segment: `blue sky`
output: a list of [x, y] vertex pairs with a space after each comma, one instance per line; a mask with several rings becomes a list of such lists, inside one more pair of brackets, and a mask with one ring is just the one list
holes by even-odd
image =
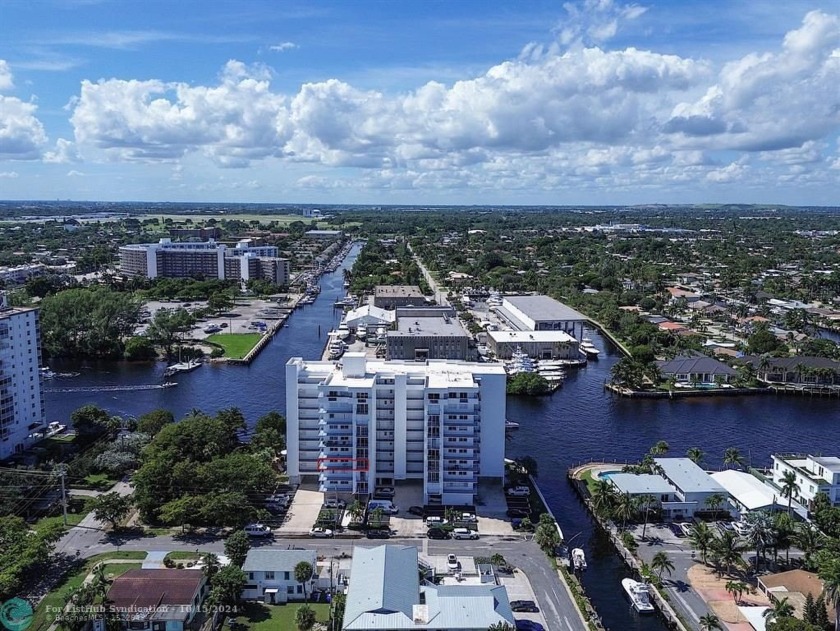
[[713, 0], [551, 2], [540, 0], [371, 0], [316, 1], [0, 0], [0, 199], [461, 204], [583, 204], [737, 202], [836, 205], [840, 171], [840, 5], [833, 1]]

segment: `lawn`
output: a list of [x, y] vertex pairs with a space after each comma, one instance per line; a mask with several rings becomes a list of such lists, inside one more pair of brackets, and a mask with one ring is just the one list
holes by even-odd
[[[244, 606], [245, 612], [236, 618], [237, 622], [246, 626], [249, 631], [267, 631], [290, 630], [296, 629], [295, 616], [297, 610], [303, 603], [291, 603], [284, 605], [266, 605], [259, 603], [248, 603]], [[317, 621], [325, 624], [329, 622], [330, 605], [323, 603], [310, 603], [310, 607], [315, 611]]]
[[[98, 555], [87, 560], [82, 568], [76, 573], [69, 575], [39, 603], [34, 612], [33, 620], [30, 627], [31, 631], [42, 631], [48, 628], [54, 620], [58, 610], [64, 606], [67, 596], [80, 586], [97, 561], [107, 559], [144, 559], [147, 552], [137, 551], [125, 551]], [[120, 574], [129, 569], [139, 568], [141, 563], [130, 563], [126, 564], [106, 564], [105, 568], [106, 572], [111, 572], [115, 574]]]
[[103, 569], [106, 577], [111, 580], [133, 569], [139, 569], [142, 567], [142, 563], [109, 563], [104, 565]]
[[[68, 510], [67, 521], [68, 527], [78, 525], [90, 511], [90, 505], [94, 498], [78, 496], [71, 496], [68, 502]], [[58, 524], [63, 525], [63, 515], [59, 515], [41, 518], [34, 525], [35, 528], [53, 524]]]
[[592, 470], [587, 470], [582, 473], [580, 477], [582, 481], [586, 484], [591, 496], [594, 492], [594, 486], [595, 480], [592, 475]]
[[238, 334], [225, 333], [211, 335], [206, 339], [210, 342], [217, 344], [223, 348], [226, 357], [234, 359], [242, 359], [257, 343], [261, 339], [262, 335], [258, 333], [248, 333]]

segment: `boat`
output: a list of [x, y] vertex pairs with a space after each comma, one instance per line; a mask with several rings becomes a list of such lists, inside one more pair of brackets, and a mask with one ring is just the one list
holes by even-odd
[[343, 320], [339, 325], [337, 329], [337, 335], [342, 339], [347, 339], [350, 335], [350, 331], [348, 325]]
[[650, 594], [650, 587], [648, 583], [634, 580], [630, 578], [624, 578], [621, 582], [623, 587], [631, 602], [633, 607], [641, 614], [654, 612], [654, 607], [651, 601]]
[[596, 358], [600, 355], [600, 350], [594, 346], [591, 339], [587, 337], [583, 337], [579, 345], [580, 351], [588, 357], [592, 358]]
[[201, 362], [197, 360], [190, 360], [186, 362], [179, 362], [168, 367], [164, 370], [164, 377], [169, 377], [179, 373], [190, 372], [201, 366]]
[[356, 307], [356, 299], [351, 296], [347, 296], [343, 298], [338, 300], [334, 304], [335, 307]]
[[508, 430], [518, 430], [520, 426], [518, 422], [507, 420], [505, 420], [505, 429]]
[[42, 379], [52, 379], [58, 375], [48, 367], [40, 367], [40, 375]]
[[572, 561], [574, 569], [579, 571], [587, 569], [587, 563], [585, 557], [584, 551], [580, 548], [574, 548], [572, 551]]
[[511, 376], [521, 373], [531, 373], [536, 372], [535, 362], [525, 353], [521, 349], [521, 347], [517, 347], [515, 351], [513, 352], [509, 361], [505, 362], [505, 369], [510, 376]]

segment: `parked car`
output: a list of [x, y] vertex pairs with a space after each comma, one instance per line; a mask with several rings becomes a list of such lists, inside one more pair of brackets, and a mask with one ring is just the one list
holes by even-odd
[[531, 620], [524, 619], [520, 620], [516, 620], [516, 631], [545, 631], [543, 626], [539, 623]]
[[383, 498], [390, 499], [395, 496], [395, 491], [394, 487], [377, 487], [374, 492], [374, 498]]
[[436, 539], [440, 540], [449, 539], [450, 537], [449, 533], [445, 530], [441, 528], [430, 528], [427, 532], [427, 537], [430, 539]]
[[447, 559], [447, 567], [450, 571], [454, 571], [458, 570], [461, 566], [455, 554], [448, 554]]
[[467, 528], [454, 528], [452, 532], [453, 539], [467, 539], [471, 540], [479, 538], [479, 534], [476, 532]]
[[245, 526], [244, 530], [249, 536], [256, 537], [271, 537], [273, 534], [272, 530], [267, 526], [263, 524], [259, 523], [253, 523]]
[[391, 534], [390, 529], [368, 529], [365, 536], [369, 539], [389, 539]]
[[394, 506], [390, 500], [371, 500], [368, 504], [368, 510], [371, 512], [380, 507], [385, 514], [393, 515], [398, 513], [399, 511], [398, 507]]
[[693, 526], [691, 523], [687, 522], [683, 522], [679, 524], [679, 526], [685, 536], [687, 537], [691, 535]]
[[717, 522], [718, 528], [723, 532], [735, 532], [734, 526], [734, 522], [726, 521], [721, 521]]
[[465, 512], [460, 514], [456, 521], [472, 523], [476, 523], [478, 521], [476, 515], [471, 513]]
[[410, 506], [408, 510], [408, 513], [412, 515], [423, 517], [425, 515], [425, 511], [423, 507], [419, 506]]
[[325, 499], [323, 506], [329, 509], [343, 509], [346, 507], [346, 503], [343, 499], [331, 498], [326, 500]]
[[333, 530], [321, 527], [315, 527], [310, 530], [309, 533], [311, 537], [320, 538], [328, 538], [333, 537]]
[[424, 519], [428, 527], [435, 526], [440, 526], [445, 525], [449, 523], [445, 518], [438, 516], [428, 516]]
[[510, 602], [510, 605], [513, 612], [527, 612], [534, 613], [539, 612], [539, 608], [537, 607], [535, 602], [531, 600], [515, 600]]
[[669, 523], [668, 526], [672, 533], [676, 536], [681, 538], [686, 537], [678, 523]]
[[517, 496], [529, 496], [531, 492], [529, 487], [525, 486], [514, 486], [516, 487], [511, 487], [506, 490], [506, 495]]
[[742, 521], [733, 523], [733, 528], [736, 533], [740, 536], [746, 536], [749, 531], [749, 525]]
[[511, 508], [507, 510], [507, 516], [514, 518], [522, 518], [530, 516], [530, 511], [525, 509], [515, 508]]

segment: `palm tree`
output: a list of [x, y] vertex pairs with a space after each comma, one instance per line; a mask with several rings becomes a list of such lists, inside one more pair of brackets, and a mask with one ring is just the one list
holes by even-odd
[[304, 597], [304, 601], [308, 599], [306, 589], [307, 583], [311, 580], [314, 573], [313, 565], [305, 561], [301, 561], [295, 566], [294, 571], [295, 580], [303, 585]]
[[735, 466], [742, 467], [745, 462], [744, 458], [736, 447], [730, 447], [725, 450], [724, 455], [723, 462], [726, 467]]
[[733, 566], [744, 566], [744, 561], [742, 555], [744, 548], [734, 533], [727, 531], [714, 540], [713, 549], [718, 562], [726, 566], [729, 574]]
[[699, 447], [692, 447], [687, 450], [686, 454], [689, 459], [696, 464], [699, 465], [703, 459], [705, 454]]
[[731, 580], [726, 583], [725, 588], [728, 593], [732, 594], [736, 605], [741, 601], [742, 594], [749, 589], [748, 585], [742, 581], [735, 580]]
[[203, 556], [204, 566], [202, 571], [209, 581], [220, 569], [220, 561], [217, 555], [212, 553], [205, 553]]
[[782, 475], [780, 489], [782, 496], [788, 498], [788, 515], [790, 515], [792, 510], [792, 501], [794, 494], [798, 496], [801, 489], [797, 483], [796, 479], [796, 475], [793, 471], [787, 470]]
[[840, 559], [834, 558], [829, 562], [824, 564], [819, 573], [819, 577], [823, 582], [823, 595], [827, 603], [834, 607], [836, 616], [835, 631], [840, 631]]
[[661, 581], [662, 572], [667, 572], [669, 576], [670, 576], [675, 568], [674, 564], [668, 556], [666, 552], [660, 551], [653, 556], [651, 563], [651, 567], [658, 572], [658, 577]]
[[725, 496], [720, 493], [713, 493], [706, 498], [705, 503], [712, 512], [717, 513], [720, 508], [726, 500]]
[[615, 499], [615, 488], [607, 479], [596, 479], [592, 485], [591, 498], [594, 512], [602, 517], [610, 515]]
[[762, 615], [770, 621], [775, 621], [781, 618], [791, 617], [794, 612], [794, 606], [788, 602], [788, 598], [786, 597], [779, 600], [773, 599], [773, 607], [765, 610]]
[[797, 525], [793, 534], [793, 542], [804, 554], [803, 563], [807, 570], [810, 566], [811, 556], [822, 544], [824, 536], [820, 530], [813, 524], [809, 522], [804, 522]]
[[374, 524], [378, 527], [382, 525], [384, 514], [384, 510], [381, 506], [377, 506], [369, 515], [369, 525]]
[[664, 440], [660, 440], [654, 445], [650, 448], [649, 452], [651, 455], [658, 456], [665, 455], [669, 451], [670, 447], [668, 443]]
[[699, 622], [701, 631], [711, 631], [722, 630], [723, 628], [718, 617], [715, 614], [709, 613], [699, 618]]
[[763, 558], [767, 548], [775, 545], [775, 534], [773, 525], [770, 517], [767, 513], [759, 512], [751, 512], [744, 518], [748, 528], [747, 539], [756, 550], [755, 567], [755, 571], [758, 572], [759, 554]]
[[778, 550], [783, 548], [786, 552], [786, 564], [789, 564], [789, 551], [793, 542], [793, 538], [796, 528], [792, 518], [790, 514], [782, 513], [777, 513], [773, 519], [773, 524], [775, 539], [774, 553], [777, 558]]
[[617, 520], [621, 520], [621, 530], [625, 529], [627, 520], [632, 518], [635, 513], [635, 504], [629, 493], [619, 494], [616, 504], [613, 509], [613, 517]]
[[316, 620], [316, 615], [313, 609], [308, 604], [304, 604], [298, 608], [295, 614], [295, 625], [299, 631], [308, 631], [314, 627]]
[[360, 501], [356, 498], [349, 506], [347, 510], [352, 522], [360, 522], [364, 514], [364, 507]]
[[702, 561], [704, 565], [707, 563], [707, 554], [712, 548], [715, 542], [715, 536], [706, 522], [698, 522], [691, 527], [689, 538], [692, 545], [700, 552]]
[[486, 631], [515, 631], [515, 628], [507, 622], [496, 622], [491, 625]]
[[635, 498], [635, 503], [638, 509], [644, 516], [642, 539], [644, 540], [646, 536], [646, 527], [648, 523], [649, 512], [651, 507], [655, 505], [656, 499], [653, 495], [645, 494]]

